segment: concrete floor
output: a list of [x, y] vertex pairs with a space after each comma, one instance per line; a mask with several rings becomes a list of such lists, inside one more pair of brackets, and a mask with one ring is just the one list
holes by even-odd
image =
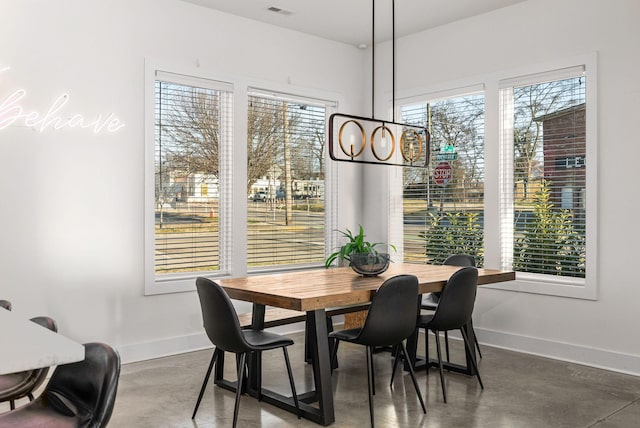
[[[431, 370], [428, 377], [423, 370], [416, 375], [427, 406], [427, 415], [423, 415], [408, 373], [395, 379], [393, 390], [388, 385], [392, 365], [389, 353], [375, 353], [374, 361], [376, 373], [375, 420], [378, 427], [592, 427], [602, 428], [623, 427], [640, 427], [640, 378], [574, 364], [483, 346], [483, 358], [480, 362], [480, 371], [486, 389], [481, 390], [475, 378], [445, 372], [449, 402], [444, 404], [437, 371]], [[207, 350], [123, 366], [117, 400], [110, 427], [230, 427], [232, 422], [234, 394], [209, 384], [195, 420], [191, 421], [191, 415], [212, 351]], [[336, 418], [335, 427], [369, 427], [369, 418], [364, 347], [342, 343], [339, 354], [340, 367], [333, 375]], [[244, 395], [241, 399], [238, 427], [315, 427], [320, 426]], [[281, 350], [265, 353], [263, 385], [285, 394], [290, 393]], [[312, 385], [311, 368], [303, 362], [303, 334], [290, 335], [297, 342], [290, 350], [297, 392], [307, 391]], [[462, 362], [464, 357], [460, 341], [452, 340], [452, 360]], [[229, 380], [233, 378], [233, 367], [227, 364]]]
[[[595, 427], [599, 428], [640, 427], [640, 378], [574, 364], [483, 346], [483, 358], [480, 362], [480, 371], [486, 389], [481, 390], [475, 378], [445, 372], [449, 403], [443, 402], [437, 370], [431, 370], [428, 377], [423, 370], [416, 375], [427, 406], [427, 415], [423, 415], [408, 373], [397, 377], [392, 391], [388, 386], [392, 361], [388, 353], [374, 354], [376, 375], [375, 418], [377, 427], [519, 427]], [[115, 408], [109, 426], [126, 428], [231, 427], [235, 394], [209, 384], [195, 420], [191, 421], [191, 415], [212, 351], [207, 350], [131, 364], [123, 365]], [[369, 427], [369, 418], [364, 347], [341, 343], [339, 355], [340, 368], [333, 374], [336, 419], [334, 427]], [[238, 427], [315, 427], [320, 426], [245, 395], [241, 399]], [[284, 394], [290, 393], [281, 350], [265, 353], [263, 385]], [[308, 390], [312, 385], [311, 367], [303, 362], [303, 337], [302, 333], [290, 335], [297, 343], [289, 349], [298, 393]], [[452, 361], [462, 362], [464, 357], [460, 341], [451, 340]], [[233, 379], [233, 368], [227, 363], [228, 378]], [[9, 409], [3, 402], [0, 412]]]

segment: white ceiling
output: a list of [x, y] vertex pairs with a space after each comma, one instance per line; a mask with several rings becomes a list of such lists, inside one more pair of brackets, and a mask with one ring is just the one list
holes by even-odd
[[[182, 0], [195, 4], [255, 20], [341, 42], [358, 46], [362, 44], [370, 45], [372, 37], [372, 0]], [[395, 16], [396, 38], [417, 32], [515, 4], [526, 0], [397, 0], [395, 6]], [[378, 0], [375, 4], [376, 13], [375, 32], [377, 41], [390, 40], [392, 36], [392, 0]], [[277, 7], [291, 14], [269, 12], [268, 7]]]

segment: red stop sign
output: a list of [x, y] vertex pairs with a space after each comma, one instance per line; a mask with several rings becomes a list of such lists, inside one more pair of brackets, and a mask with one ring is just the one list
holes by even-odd
[[452, 168], [448, 162], [441, 162], [437, 164], [434, 170], [433, 176], [436, 184], [442, 186], [446, 186], [452, 177]]

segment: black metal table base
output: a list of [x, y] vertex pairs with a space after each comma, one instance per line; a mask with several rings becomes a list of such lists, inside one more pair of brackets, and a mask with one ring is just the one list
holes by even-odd
[[[311, 421], [324, 426], [332, 424], [335, 420], [330, 363], [330, 357], [325, 309], [307, 312], [307, 320], [310, 331], [307, 336], [309, 341], [314, 345], [309, 348], [314, 377], [315, 391], [298, 394], [300, 412], [300, 416]], [[295, 414], [297, 411], [292, 397], [283, 395], [262, 387], [260, 379], [261, 361], [259, 354], [254, 352], [249, 361], [248, 379], [241, 388], [249, 395], [265, 402]], [[238, 386], [238, 381], [229, 381], [224, 379], [224, 352], [217, 359], [214, 375], [215, 384], [225, 389], [235, 392]], [[264, 327], [264, 306], [254, 304], [253, 315], [253, 328], [260, 329]]]

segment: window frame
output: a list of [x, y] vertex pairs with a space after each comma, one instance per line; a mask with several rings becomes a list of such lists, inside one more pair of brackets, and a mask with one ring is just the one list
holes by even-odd
[[[403, 105], [426, 99], [444, 98], [482, 89], [485, 95], [485, 180], [484, 263], [487, 268], [501, 269], [501, 234], [504, 230], [501, 220], [500, 194], [504, 191], [504, 175], [513, 173], [500, 164], [505, 139], [500, 136], [504, 129], [500, 107], [500, 84], [524, 76], [540, 75], [580, 66], [584, 67], [587, 78], [586, 97], [586, 155], [589, 160], [586, 175], [586, 252], [587, 266], [584, 279], [569, 278], [537, 274], [517, 273], [515, 281], [484, 285], [483, 288], [591, 300], [598, 300], [598, 138], [598, 86], [597, 51], [585, 54], [528, 65], [518, 68], [495, 71], [430, 86], [399, 91], [396, 104]], [[392, 193], [389, 204], [390, 219], [389, 236], [395, 242], [402, 242], [402, 210]], [[390, 189], [401, 189], [401, 172], [390, 172]], [[506, 222], [513, 222], [511, 217]], [[400, 250], [397, 255], [403, 256]]]
[[[337, 109], [337, 102], [328, 100], [329, 99], [309, 96], [291, 94], [289, 91], [285, 92], [257, 87], [249, 86], [247, 89], [247, 97], [248, 101], [252, 97], [260, 97], [266, 99], [270, 99], [292, 103], [297, 103], [321, 107], [325, 109], [325, 131], [328, 136], [327, 124], [327, 120]], [[329, 252], [331, 242], [332, 243], [330, 230], [334, 229], [329, 223], [329, 219], [335, 218], [335, 214], [328, 211], [336, 207], [335, 199], [336, 191], [329, 192], [327, 185], [332, 181], [331, 176], [335, 174], [336, 168], [332, 166], [333, 162], [329, 158], [328, 151], [325, 147], [324, 156], [324, 202], [325, 206], [324, 225], [324, 258]], [[256, 266], [249, 266], [247, 259], [246, 269], [249, 274], [254, 274], [300, 270], [324, 267], [323, 261], [306, 263], [288, 264], [276, 264]], [[245, 210], [246, 219], [248, 220], [248, 214]], [[248, 246], [249, 242], [248, 236], [246, 240]], [[246, 254], [248, 257], [248, 250]]]
[[[537, 83], [547, 80], [561, 80], [571, 76], [575, 76], [578, 69], [582, 67], [586, 78], [586, 110], [585, 114], [586, 138], [585, 145], [587, 162], [585, 192], [586, 206], [586, 265], [585, 278], [578, 278], [521, 272], [516, 272], [516, 281], [493, 285], [487, 287], [499, 289], [590, 300], [598, 300], [597, 275], [597, 203], [598, 199], [597, 176], [597, 125], [597, 54], [593, 54], [517, 70], [499, 77], [496, 84], [498, 99], [502, 98], [501, 90], [511, 87]], [[506, 117], [501, 105], [499, 105], [499, 180], [500, 189], [496, 203], [496, 216], [505, 212], [504, 207], [513, 197], [512, 193], [513, 171], [504, 160], [505, 154], [513, 151], [512, 142], [512, 128], [508, 124], [511, 119]], [[512, 233], [513, 217], [504, 216], [501, 220], [496, 244], [500, 259], [502, 258], [500, 243], [502, 235]]]
[[[234, 276], [243, 276], [256, 273], [247, 271], [246, 236], [247, 209], [246, 186], [247, 127], [248, 95], [250, 89], [289, 95], [302, 100], [314, 100], [330, 104], [335, 111], [344, 101], [343, 95], [337, 92], [266, 81], [235, 74], [213, 72], [182, 63], [168, 62], [145, 56], [144, 75], [144, 223], [144, 296], [190, 291], [195, 291], [195, 277], [202, 276], [213, 279]], [[225, 208], [226, 218], [220, 219], [224, 234], [221, 244], [221, 270], [167, 274], [159, 279], [155, 271], [155, 91], [156, 71], [184, 76], [184, 83], [206, 80], [231, 88], [232, 107], [230, 128], [232, 136], [231, 144], [221, 161], [233, 166], [229, 181], [223, 191], [229, 195]], [[328, 152], [325, 152], [325, 253], [336, 242], [333, 231], [337, 225], [338, 168], [329, 161]], [[288, 270], [275, 268], [265, 270], [271, 272]], [[309, 266], [298, 266], [294, 269], [303, 269]]]
[[[486, 115], [486, 92], [483, 84], [475, 84], [466, 86], [430, 92], [418, 96], [406, 97], [399, 101], [396, 107], [396, 115], [400, 117], [404, 106], [415, 104], [424, 103], [430, 104], [435, 102], [481, 94], [483, 97], [484, 110]], [[400, 226], [398, 231], [394, 226], [391, 229], [392, 242], [402, 243], [396, 245], [400, 256], [404, 261], [405, 252], [404, 245], [405, 241], [404, 230], [404, 191], [399, 198], [400, 203], [395, 210], [393, 204], [390, 205], [391, 209], [390, 217], [396, 219], [400, 219]], [[393, 180], [392, 188], [397, 187], [403, 190], [404, 185], [402, 171]], [[486, 195], [482, 200], [484, 216], [486, 217]], [[483, 148], [486, 153], [486, 134], [487, 133], [483, 133]], [[486, 186], [483, 182], [483, 194], [486, 194]], [[483, 171], [486, 183], [486, 165]], [[486, 116], [483, 120], [485, 128], [486, 126]], [[483, 228], [483, 241], [485, 232]], [[433, 157], [434, 153], [432, 150], [431, 154]], [[435, 163], [430, 160], [430, 164]], [[399, 179], [399, 184], [396, 183]], [[484, 156], [486, 160], [486, 154]]]

